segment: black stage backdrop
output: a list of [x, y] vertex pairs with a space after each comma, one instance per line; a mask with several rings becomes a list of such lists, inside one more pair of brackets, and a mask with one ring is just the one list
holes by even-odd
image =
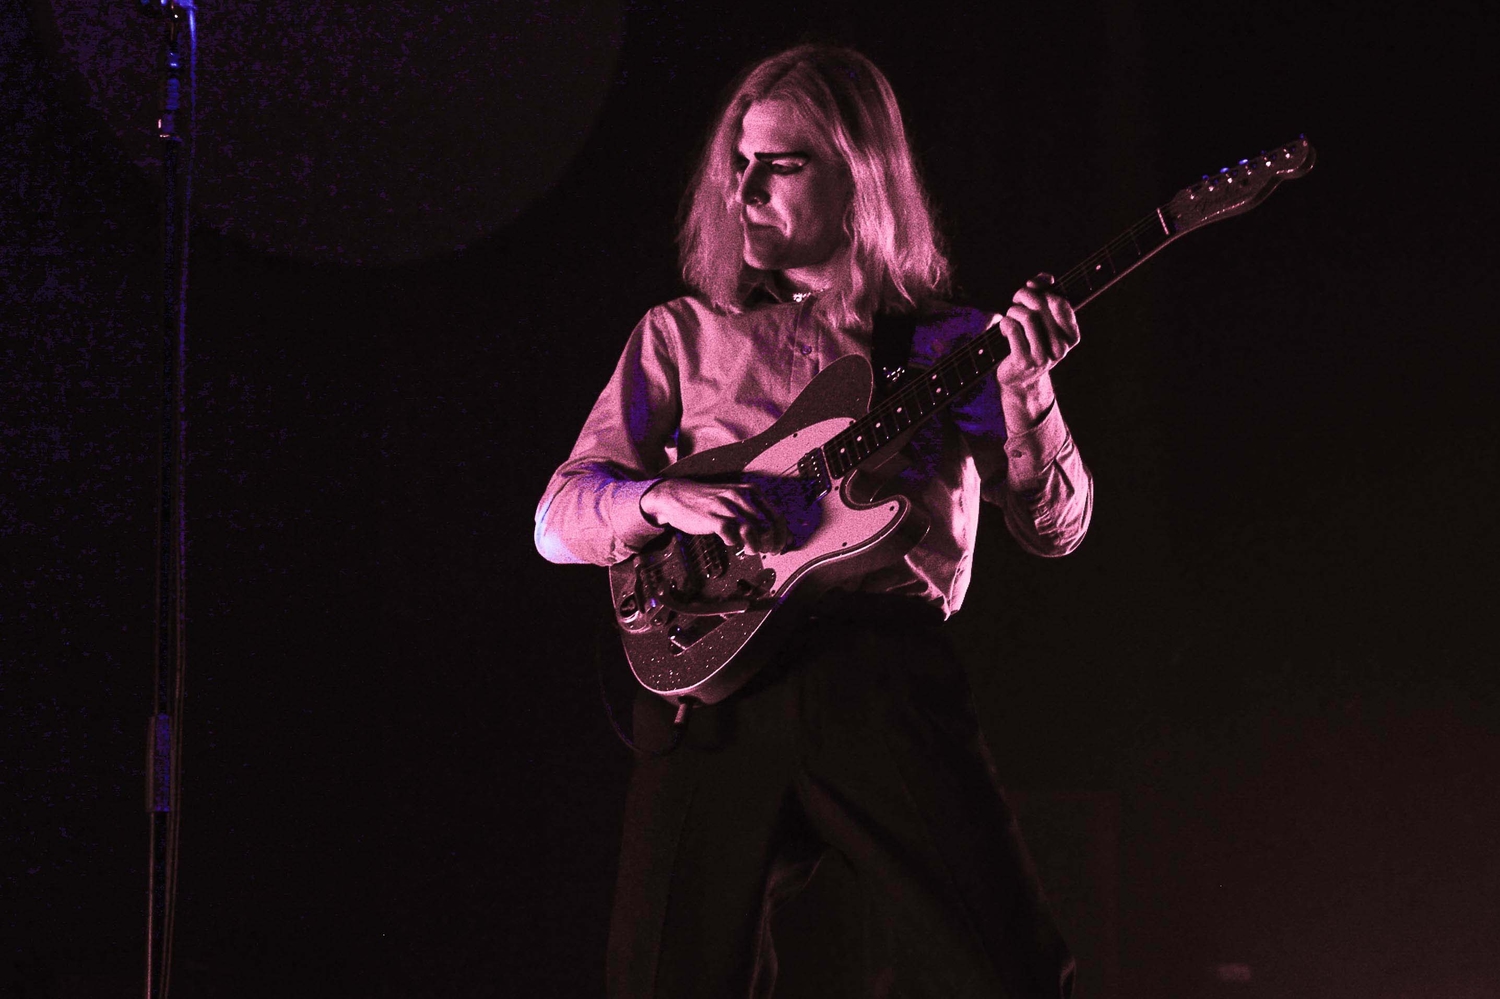
[[[876, 58], [900, 94], [969, 299], [999, 307], [1037, 269], [1063, 270], [1198, 175], [1307, 132], [1319, 166], [1249, 215], [1189, 236], [1085, 311], [1082, 344], [1057, 373], [1063, 407], [1097, 479], [1096, 519], [1080, 551], [1056, 562], [1019, 554], [990, 509], [959, 633], [994, 753], [1082, 962], [1079, 996], [1469, 997], [1500, 992], [1496, 686], [1491, 573], [1496, 554], [1494, 81], [1484, 5], [1426, 5], [1397, 16], [1363, 3], [923, 5], [537, 3], [399, 6], [375, 32], [354, 5], [259, 5], [237, 20], [205, 2], [205, 107], [191, 289], [190, 638], [177, 995], [589, 996], [602, 994], [605, 930], [629, 757], [604, 722], [595, 670], [601, 658], [617, 699], [628, 691], [606, 623], [602, 569], [547, 565], [530, 545], [533, 506], [643, 311], [677, 293], [671, 222], [692, 154], [719, 93], [742, 64], [803, 39], [846, 41]], [[154, 105], [149, 64], [157, 28], [123, 2], [0, 8], [0, 908], [0, 981], [16, 996], [138, 995], [146, 882], [141, 747], [150, 689], [158, 207], [136, 124]], [[833, 863], [786, 918], [785, 996], [835, 996], [852, 948], [848, 872]]]

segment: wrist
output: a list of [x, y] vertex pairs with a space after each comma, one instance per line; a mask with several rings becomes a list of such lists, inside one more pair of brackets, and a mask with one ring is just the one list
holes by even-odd
[[1034, 378], [1001, 384], [1001, 404], [1007, 429], [1012, 435], [1026, 432], [1036, 427], [1055, 402], [1055, 395], [1049, 374], [1045, 372]]
[[664, 480], [657, 479], [640, 496], [638, 502], [638, 508], [644, 520], [653, 527], [660, 527], [661, 525], [657, 517], [658, 507], [655, 496], [656, 487]]

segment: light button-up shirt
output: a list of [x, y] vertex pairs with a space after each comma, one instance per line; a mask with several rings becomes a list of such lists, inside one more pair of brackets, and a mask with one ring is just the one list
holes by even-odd
[[[870, 333], [831, 327], [809, 303], [771, 303], [732, 314], [720, 313], [698, 298], [683, 297], [651, 309], [633, 331], [611, 379], [593, 407], [570, 456], [554, 473], [536, 510], [535, 542], [540, 553], [553, 562], [611, 565], [642, 549], [662, 532], [640, 512], [640, 497], [677, 458], [750, 438], [771, 426], [824, 367], [849, 353], [870, 359]], [[960, 609], [969, 582], [981, 498], [1001, 506], [1009, 532], [1025, 550], [1044, 556], [1064, 555], [1081, 543], [1091, 516], [1092, 480], [1055, 403], [1033, 428], [1007, 435], [997, 379], [992, 375], [920, 427], [904, 450], [898, 488], [930, 518], [931, 526], [921, 542], [900, 560], [863, 578], [857, 590], [908, 595], [936, 604], [948, 616]], [[978, 334], [998, 320], [994, 313], [955, 307], [936, 313], [916, 326], [909, 366], [928, 367], [954, 345]]]

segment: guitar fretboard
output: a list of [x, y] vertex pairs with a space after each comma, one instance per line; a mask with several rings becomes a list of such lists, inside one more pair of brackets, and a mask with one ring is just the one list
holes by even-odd
[[[840, 479], [911, 427], [933, 416], [992, 371], [1009, 352], [1009, 341], [997, 324], [955, 348], [935, 364], [872, 407], [871, 411], [821, 447], [830, 476]], [[1170, 226], [1165, 211], [1157, 209], [1057, 279], [1056, 286], [1076, 311], [1178, 235]]]

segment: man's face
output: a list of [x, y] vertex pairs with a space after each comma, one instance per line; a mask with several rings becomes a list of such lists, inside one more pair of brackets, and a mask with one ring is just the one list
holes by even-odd
[[743, 256], [746, 263], [761, 270], [786, 272], [790, 279], [816, 287], [829, 283], [818, 272], [819, 266], [828, 264], [846, 240], [841, 225], [852, 187], [842, 162], [824, 151], [828, 145], [802, 124], [787, 105], [773, 101], [752, 103], [743, 118], [736, 156], [737, 197], [744, 233]]

